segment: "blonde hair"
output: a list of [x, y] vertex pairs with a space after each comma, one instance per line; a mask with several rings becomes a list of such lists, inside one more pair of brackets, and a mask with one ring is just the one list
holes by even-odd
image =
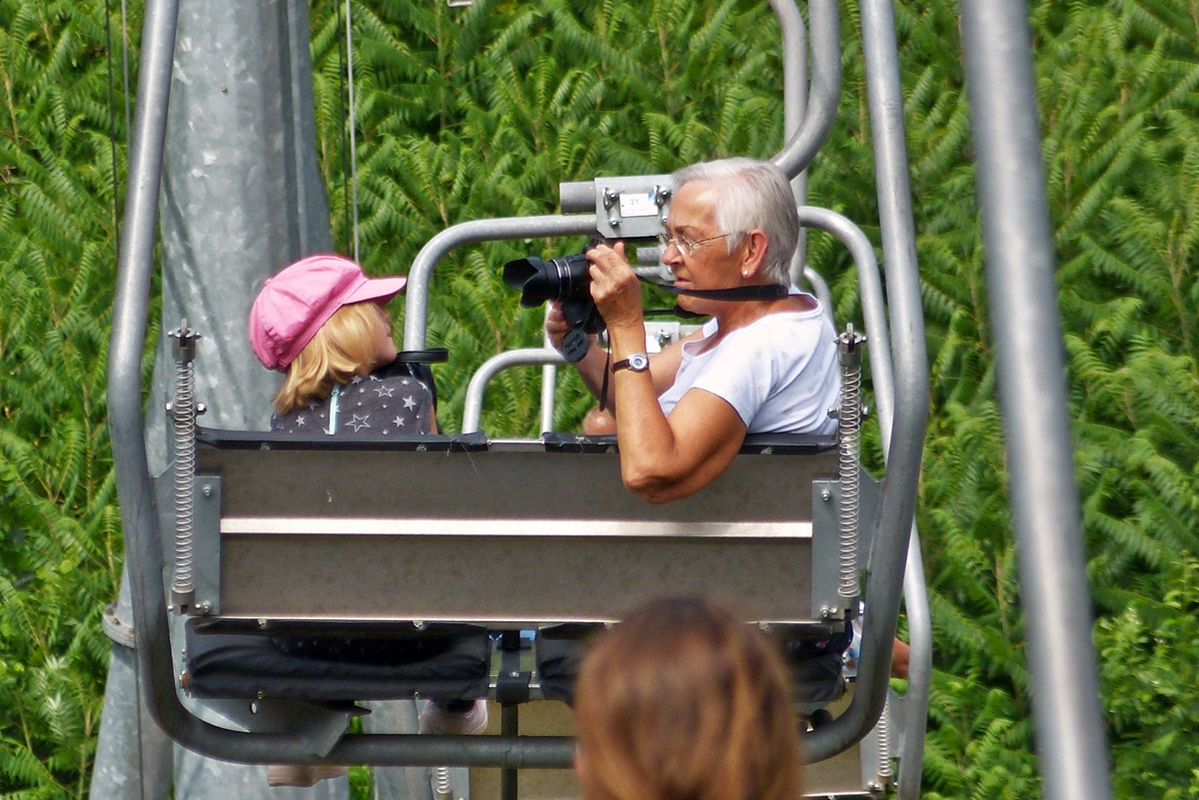
[[330, 317], [289, 365], [284, 383], [274, 400], [275, 411], [281, 415], [329, 396], [335, 384], [346, 384], [355, 375], [367, 375], [378, 363], [377, 329], [383, 314], [380, 306], [372, 300], [343, 306]]
[[575, 704], [579, 751], [579, 774], [585, 800], [800, 800], [801, 790], [798, 727], [787, 672], [773, 643], [726, 609], [696, 597], [655, 600], [632, 614], [614, 629], [602, 635], [582, 663]]

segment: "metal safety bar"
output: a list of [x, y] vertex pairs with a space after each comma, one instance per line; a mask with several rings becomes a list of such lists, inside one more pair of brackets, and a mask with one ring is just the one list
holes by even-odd
[[564, 357], [555, 349], [545, 347], [521, 349], [503, 352], [489, 359], [475, 372], [469, 383], [465, 400], [462, 425], [462, 433], [472, 433], [479, 430], [482, 406], [485, 390], [491, 379], [502, 370], [514, 366], [531, 366], [562, 365], [567, 363]]

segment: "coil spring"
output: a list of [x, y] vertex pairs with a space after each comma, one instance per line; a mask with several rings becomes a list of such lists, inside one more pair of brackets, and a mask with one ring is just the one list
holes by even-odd
[[432, 773], [434, 793], [436, 800], [450, 800], [452, 795], [452, 791], [449, 766], [438, 766], [433, 768]]
[[891, 702], [889, 696], [885, 700], [883, 711], [876, 726], [879, 767], [878, 775], [884, 782], [894, 776], [894, 770], [891, 759], [893, 754], [890, 723], [891, 709]]
[[[189, 604], [194, 593], [193, 566], [195, 507], [194, 487], [195, 457], [195, 428], [196, 418], [193, 392], [194, 378], [192, 362], [189, 355], [176, 356], [176, 391], [172, 407], [172, 415], [174, 427], [175, 551], [175, 566], [172, 593], [177, 604]], [[185, 322], [178, 333], [178, 341], [190, 336]]]
[[859, 360], [843, 360], [842, 388], [839, 411], [838, 452], [840, 493], [838, 516], [840, 536], [839, 569], [839, 596], [854, 599], [859, 593], [858, 554], [858, 525], [860, 513], [860, 481], [859, 464], [861, 417], [861, 369]]

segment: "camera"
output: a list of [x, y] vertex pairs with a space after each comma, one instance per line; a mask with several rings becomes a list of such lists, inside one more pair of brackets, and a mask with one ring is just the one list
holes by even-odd
[[599, 333], [606, 326], [591, 297], [589, 265], [584, 252], [545, 260], [532, 256], [511, 261], [504, 265], [503, 279], [508, 286], [521, 293], [521, 306], [532, 308], [553, 300], [560, 303], [565, 317], [572, 328], [563, 339], [562, 350], [565, 358], [572, 363], [581, 360], [589, 347], [588, 334]]

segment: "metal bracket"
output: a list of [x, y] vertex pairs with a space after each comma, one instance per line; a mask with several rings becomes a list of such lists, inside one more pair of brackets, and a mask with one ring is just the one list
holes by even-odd
[[847, 619], [847, 612], [856, 610], [856, 599], [851, 602], [839, 595], [839, 534], [838, 511], [840, 504], [840, 481], [835, 480], [817, 480], [812, 482], [812, 517], [811, 582], [812, 619], [828, 621]]
[[[196, 490], [193, 547], [193, 568], [194, 600], [189, 609], [191, 614], [202, 616], [220, 614], [220, 533], [221, 477], [214, 475], [198, 475], [196, 479]], [[165, 563], [169, 566], [175, 553], [170, 536], [173, 511], [174, 486], [172, 474], [169, 470], [153, 480], [163, 533], [163, 552]]]
[[[839, 595], [839, 512], [841, 487], [838, 480], [814, 480], [812, 484], [812, 613], [814, 619], [843, 619], [848, 611], [850, 618], [858, 612], [856, 598], [851, 601]], [[869, 572], [871, 567], [867, 555], [872, 552], [874, 526], [882, 485], [863, 469], [860, 473], [858, 560], [859, 567]]]
[[561, 204], [564, 212], [594, 210], [597, 215], [597, 231], [601, 236], [612, 239], [647, 238], [662, 233], [669, 214], [670, 200], [673, 194], [673, 182], [670, 175], [602, 177], [590, 182], [564, 183], [560, 185]]

